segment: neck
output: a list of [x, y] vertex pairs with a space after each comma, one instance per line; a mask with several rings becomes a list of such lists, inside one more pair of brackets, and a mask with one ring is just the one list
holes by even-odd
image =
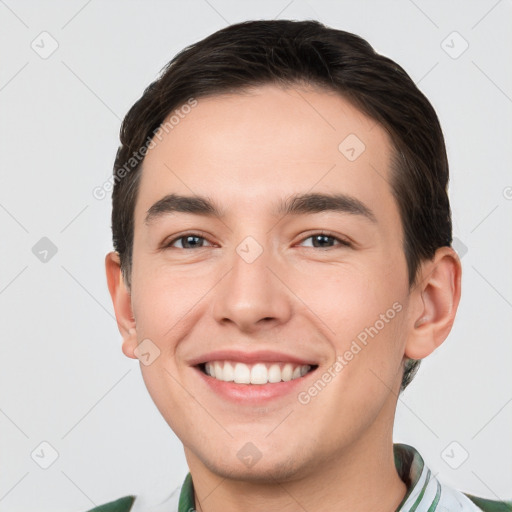
[[271, 512], [295, 512], [305, 510], [330, 510], [339, 512], [393, 511], [397, 509], [407, 491], [406, 486], [399, 476], [395, 467], [391, 426], [384, 436], [381, 428], [379, 436], [365, 436], [328, 460], [323, 459], [318, 467], [310, 468], [304, 475], [297, 479], [267, 483], [235, 480], [218, 476], [205, 467], [202, 462], [185, 449], [186, 454], [194, 486], [195, 498], [195, 507], [198, 512], [237, 512], [241, 510], [249, 512], [257, 512], [264, 510]]

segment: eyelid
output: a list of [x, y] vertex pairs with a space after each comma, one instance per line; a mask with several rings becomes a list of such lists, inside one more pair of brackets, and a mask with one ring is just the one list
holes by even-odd
[[[348, 238], [340, 236], [327, 230], [311, 231], [308, 235], [302, 237], [298, 243], [302, 243], [306, 240], [315, 236], [326, 236], [332, 238], [340, 243], [338, 246], [353, 247], [353, 243]], [[197, 231], [189, 231], [174, 236], [169, 240], [164, 240], [161, 245], [161, 249], [171, 248], [174, 243], [179, 240], [191, 236], [195, 236], [204, 239], [210, 244], [215, 245], [209, 239], [205, 232]], [[336, 246], [332, 247], [321, 248], [310, 247], [314, 249], [334, 249]], [[205, 247], [199, 247], [194, 250], [201, 249]], [[193, 250], [184, 248], [183, 250]]]
[[[188, 231], [183, 233], [175, 235], [169, 239], [165, 239], [162, 243], [160, 247], [161, 249], [171, 248], [174, 243], [179, 240], [190, 236], [194, 236], [205, 239], [208, 243], [214, 245], [209, 239], [205, 232], [198, 231]], [[201, 249], [204, 247], [200, 247], [197, 249]], [[185, 250], [191, 250], [189, 249], [182, 249]], [[179, 249], [181, 248], [176, 248]]]
[[[334, 239], [339, 242], [339, 246], [353, 247], [353, 242], [349, 239], [347, 237], [343, 237], [335, 233], [331, 232], [327, 230], [321, 230], [319, 231], [313, 231], [309, 234], [307, 236], [303, 236], [299, 243], [303, 243], [306, 240], [315, 236], [321, 236], [321, 235], [330, 237]], [[320, 248], [321, 249], [333, 249], [337, 246], [332, 246], [334, 247]], [[314, 248], [316, 247], [311, 247]]]

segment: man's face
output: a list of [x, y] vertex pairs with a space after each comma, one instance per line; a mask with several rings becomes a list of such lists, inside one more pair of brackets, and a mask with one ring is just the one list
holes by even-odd
[[[360, 444], [368, 446], [378, 437], [391, 432], [406, 337], [411, 327], [407, 274], [400, 217], [390, 187], [391, 142], [383, 129], [338, 95], [321, 91], [263, 86], [249, 93], [200, 98], [197, 105], [145, 156], [135, 214], [131, 301], [138, 343], [145, 339], [148, 352], [159, 357], [141, 369], [147, 388], [163, 417], [183, 442], [189, 466], [201, 464], [220, 475], [249, 479], [295, 478], [307, 474]], [[209, 201], [219, 210], [220, 217], [197, 205], [168, 200], [151, 207], [170, 194]], [[335, 201], [291, 200], [301, 195], [345, 196]], [[130, 355], [137, 344], [126, 341], [123, 350]], [[211, 366], [217, 377], [204, 373]], [[234, 378], [242, 383], [223, 381]]]

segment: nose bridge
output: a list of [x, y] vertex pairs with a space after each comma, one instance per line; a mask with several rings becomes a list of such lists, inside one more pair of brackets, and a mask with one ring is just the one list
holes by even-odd
[[273, 256], [270, 244], [264, 241], [261, 243], [251, 236], [247, 236], [236, 248], [236, 256], [233, 257], [233, 272], [232, 272], [234, 291], [239, 288], [245, 293], [253, 293], [257, 296], [266, 295], [271, 292], [270, 272], [268, 267], [272, 265]]
[[270, 269], [277, 266], [270, 242], [261, 236], [259, 242], [254, 236], [246, 236], [236, 247], [231, 260], [231, 270], [223, 281], [223, 291], [218, 295], [215, 305], [215, 316], [217, 320], [225, 322], [230, 321], [236, 324], [242, 329], [248, 330], [255, 326], [260, 320], [274, 320], [278, 323], [286, 320], [290, 313], [291, 309], [290, 299], [287, 295], [286, 290]]

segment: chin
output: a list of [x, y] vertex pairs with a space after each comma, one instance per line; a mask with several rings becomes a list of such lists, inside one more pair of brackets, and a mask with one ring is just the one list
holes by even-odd
[[[263, 484], [297, 480], [305, 476], [312, 471], [312, 464], [305, 459], [304, 452], [300, 454], [286, 454], [283, 450], [276, 452], [258, 452], [248, 445], [244, 452], [242, 448], [237, 455], [221, 460], [217, 457], [199, 457], [200, 462], [213, 473], [223, 478], [248, 482]], [[251, 459], [251, 449], [253, 451]]]

